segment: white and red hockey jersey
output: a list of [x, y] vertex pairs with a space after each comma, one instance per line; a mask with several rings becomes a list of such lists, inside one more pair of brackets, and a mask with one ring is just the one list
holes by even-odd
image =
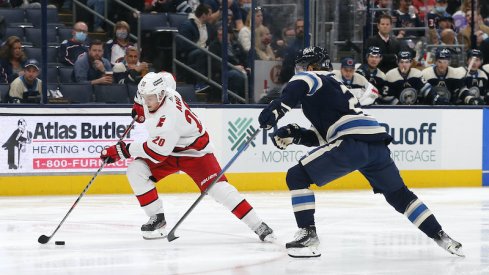
[[167, 91], [160, 108], [154, 112], [150, 112], [145, 105], [144, 107], [146, 120], [144, 124], [148, 132], [148, 137], [146, 141], [142, 142], [138, 141], [131, 143], [129, 150], [130, 156], [148, 159], [155, 163], [163, 162], [169, 156], [178, 156], [199, 157], [213, 152], [213, 147], [210, 142], [208, 133], [198, 117], [194, 114], [178, 92], [174, 91]]

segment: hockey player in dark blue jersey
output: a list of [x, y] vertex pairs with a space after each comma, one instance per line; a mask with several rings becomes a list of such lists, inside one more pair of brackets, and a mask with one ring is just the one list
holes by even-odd
[[477, 49], [471, 49], [467, 51], [467, 63], [466, 72], [465, 83], [467, 90], [462, 91], [460, 97], [464, 102], [465, 104], [474, 105], [483, 105], [489, 103], [489, 96], [488, 77], [486, 73], [481, 68], [482, 61], [483, 56], [481, 51]]
[[391, 158], [388, 145], [392, 139], [374, 117], [364, 114], [358, 101], [345, 85], [330, 72], [330, 59], [326, 51], [319, 47], [311, 47], [303, 50], [296, 60], [297, 72], [286, 85], [280, 98], [273, 101], [259, 114], [260, 127], [270, 129], [293, 107], [301, 104], [304, 115], [312, 124], [310, 129], [301, 128], [296, 123], [279, 128], [273, 135], [272, 141], [278, 148], [284, 149], [291, 143], [316, 147], [287, 172], [286, 181], [292, 197], [292, 204], [296, 221], [299, 228], [294, 240], [286, 244], [287, 253], [292, 257], [317, 257], [321, 255], [318, 249], [319, 241], [316, 231], [314, 216], [315, 212], [315, 193], [309, 189], [312, 184], [323, 186], [334, 180], [357, 170], [367, 178], [375, 193], [382, 193], [388, 202], [399, 212], [403, 214], [416, 226], [439, 245], [450, 253], [463, 256], [461, 249], [462, 245], [448, 236], [426, 205], [412, 192], [405, 186], [398, 169]]

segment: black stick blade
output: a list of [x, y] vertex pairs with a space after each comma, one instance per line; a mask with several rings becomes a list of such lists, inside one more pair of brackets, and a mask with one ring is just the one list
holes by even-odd
[[168, 241], [170, 242], [178, 238], [180, 237], [174, 236], [176, 235], [172, 232], [170, 232], [167, 237]]
[[38, 242], [42, 244], [46, 244], [49, 240], [50, 238], [45, 235], [41, 235], [38, 239]]

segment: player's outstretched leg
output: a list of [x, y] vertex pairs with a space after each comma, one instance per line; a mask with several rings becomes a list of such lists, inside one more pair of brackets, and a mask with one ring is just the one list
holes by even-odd
[[252, 230], [257, 234], [261, 241], [267, 242], [271, 242], [276, 239], [272, 229], [260, 219], [253, 208], [242, 195], [238, 192], [236, 188], [225, 181], [219, 181], [208, 191], [208, 194], [232, 212], [237, 218], [241, 220]]
[[289, 169], [286, 179], [292, 198], [292, 204], [296, 221], [299, 228], [294, 237], [293, 241], [286, 243], [286, 248], [289, 256], [293, 257], [302, 258], [317, 257], [321, 256], [319, 249], [320, 242], [316, 232], [314, 217], [315, 209], [315, 199], [314, 192], [308, 188], [312, 182], [301, 165], [296, 165]]
[[154, 182], [150, 179], [151, 173], [150, 169], [144, 161], [140, 159], [136, 159], [129, 165], [126, 173], [129, 182], [138, 200], [140, 205], [147, 215], [150, 217], [147, 223], [143, 224], [141, 227], [141, 232], [144, 239], [154, 239], [163, 238], [166, 234], [165, 230], [166, 224], [162, 202], [154, 185]]
[[403, 214], [417, 227], [436, 242], [440, 246], [450, 253], [463, 257], [462, 246], [460, 243], [452, 239], [443, 231], [441, 226], [427, 206], [411, 191], [405, 186], [398, 190], [384, 195], [388, 203], [392, 205], [397, 211]]

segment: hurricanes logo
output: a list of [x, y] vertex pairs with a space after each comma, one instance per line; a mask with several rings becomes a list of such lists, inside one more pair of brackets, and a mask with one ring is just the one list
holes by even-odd
[[[228, 139], [232, 145], [231, 150], [233, 151], [238, 148], [248, 140], [248, 138], [257, 130], [251, 125], [253, 118], [237, 118], [235, 122], [228, 121]], [[256, 146], [253, 141], [249, 144], [254, 147]]]

